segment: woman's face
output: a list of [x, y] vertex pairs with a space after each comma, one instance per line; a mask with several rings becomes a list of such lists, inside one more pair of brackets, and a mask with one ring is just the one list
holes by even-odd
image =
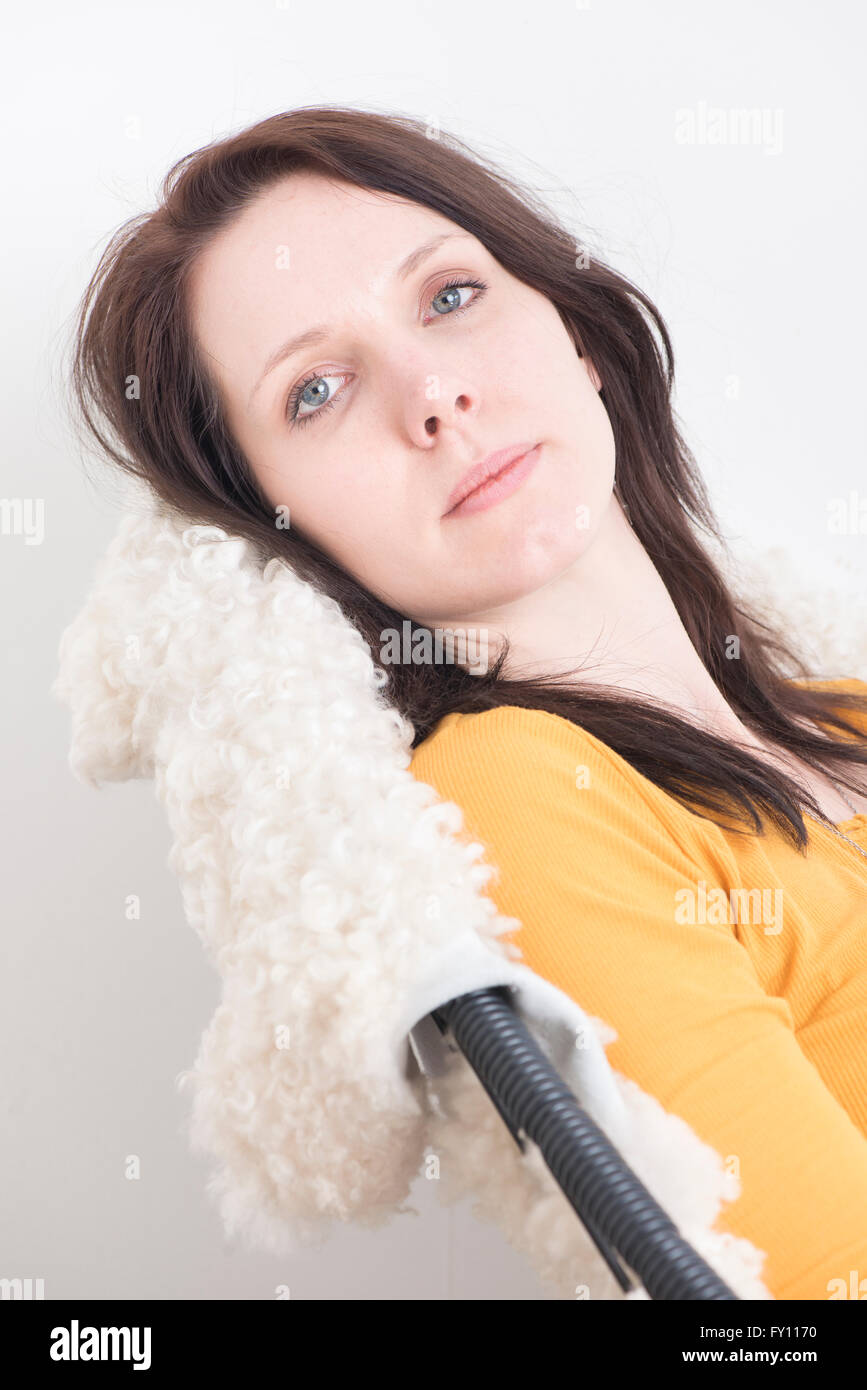
[[[591, 544], [613, 493], [615, 442], [594, 369], [577, 352], [552, 302], [508, 273], [473, 235], [424, 206], [302, 171], [269, 188], [210, 243], [197, 262], [190, 288], [194, 330], [223, 398], [229, 426], [275, 510], [275, 525], [289, 525], [310, 538], [374, 594], [427, 627], [454, 625], [501, 611], [564, 572]], [[471, 466], [497, 450], [540, 443], [536, 464], [513, 493], [486, 509], [448, 515], [450, 495]], [[310, 337], [269, 368], [288, 338]], [[441, 243], [423, 255], [420, 248], [445, 235]]]

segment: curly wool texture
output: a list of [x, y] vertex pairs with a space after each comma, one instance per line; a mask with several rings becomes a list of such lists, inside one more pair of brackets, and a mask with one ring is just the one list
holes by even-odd
[[518, 947], [498, 939], [516, 926], [481, 890], [494, 869], [478, 862], [484, 847], [459, 841], [463, 813], [408, 772], [413, 729], [382, 697], [379, 673], [366, 644], [338, 607], [276, 559], [263, 565], [247, 542], [212, 526], [190, 525], [150, 499], [123, 517], [82, 609], [63, 634], [54, 693], [72, 709], [71, 769], [87, 784], [152, 776], [174, 835], [169, 861], [179, 880], [185, 912], [221, 978], [221, 999], [191, 1067], [178, 1080], [193, 1091], [189, 1142], [216, 1162], [207, 1184], [228, 1236], [275, 1255], [326, 1237], [336, 1220], [374, 1227], [411, 1207], [406, 1200], [429, 1155], [437, 1156], [440, 1196], [448, 1203], [475, 1192], [479, 1216], [497, 1223], [558, 1297], [624, 1298], [610, 1271], [532, 1144], [524, 1157], [462, 1056], [443, 1046], [440, 1076], [412, 1066], [408, 1032], [438, 1004], [469, 990], [501, 984], [511, 987], [516, 1007], [574, 1092], [688, 1239], [742, 1298], [770, 1298], [760, 1276], [764, 1253], [712, 1228], [723, 1203], [739, 1195], [739, 1183], [687, 1124], [610, 1067], [604, 1049], [613, 1031], [522, 964]]

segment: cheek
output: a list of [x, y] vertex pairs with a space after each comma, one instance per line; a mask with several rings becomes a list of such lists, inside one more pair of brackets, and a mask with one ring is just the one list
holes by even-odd
[[398, 489], [376, 484], [376, 479], [361, 477], [345, 477], [323, 485], [320, 479], [315, 485], [296, 485], [293, 490], [294, 506], [290, 503], [292, 524], [362, 584], [376, 592], [391, 590], [403, 574], [412, 572], [413, 556], [417, 559], [417, 542], [407, 518], [398, 514]]

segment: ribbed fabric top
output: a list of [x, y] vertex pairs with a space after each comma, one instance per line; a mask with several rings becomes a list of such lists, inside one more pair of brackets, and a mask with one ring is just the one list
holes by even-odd
[[[521, 928], [503, 938], [519, 945], [525, 964], [618, 1031], [606, 1054], [612, 1066], [686, 1121], [741, 1180], [741, 1196], [724, 1206], [716, 1228], [747, 1238], [767, 1254], [763, 1279], [776, 1299], [852, 1298], [859, 1279], [867, 1281], [867, 860], [825, 826], [806, 818], [810, 844], [802, 855], [769, 820], [762, 835], [727, 831], [698, 815], [644, 777], [607, 745], [561, 716], [510, 705], [476, 714], [448, 714], [412, 755], [411, 772], [464, 811], [464, 839], [481, 842], [498, 872], [485, 889], [503, 915], [520, 919]], [[867, 813], [837, 824], [867, 850]], [[867, 682], [847, 680], [809, 683], [867, 694]]]

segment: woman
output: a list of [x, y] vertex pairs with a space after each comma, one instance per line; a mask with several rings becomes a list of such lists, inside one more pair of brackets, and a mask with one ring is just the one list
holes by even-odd
[[[310, 107], [276, 116], [182, 159], [168, 174], [158, 210], [131, 221], [110, 241], [81, 305], [72, 375], [83, 422], [115, 464], [143, 479], [182, 515], [244, 535], [334, 597], [371, 644], [394, 702], [416, 727], [412, 772], [462, 807], [468, 833], [484, 842], [500, 873], [492, 894], [500, 911], [521, 921], [517, 939], [527, 963], [617, 1030], [610, 1062], [687, 1122], [734, 1167], [743, 1192], [719, 1220], [767, 1252], [765, 1280], [777, 1298], [851, 1297], [852, 1273], [867, 1278], [867, 941], [863, 913], [867, 887], [867, 686], [863, 681], [808, 682], [799, 658], [731, 597], [696, 528], [721, 541], [696, 466], [672, 419], [672, 347], [660, 314], [642, 293], [583, 249], [525, 194], [459, 144], [401, 117]], [[803, 675], [784, 677], [784, 659]]]

